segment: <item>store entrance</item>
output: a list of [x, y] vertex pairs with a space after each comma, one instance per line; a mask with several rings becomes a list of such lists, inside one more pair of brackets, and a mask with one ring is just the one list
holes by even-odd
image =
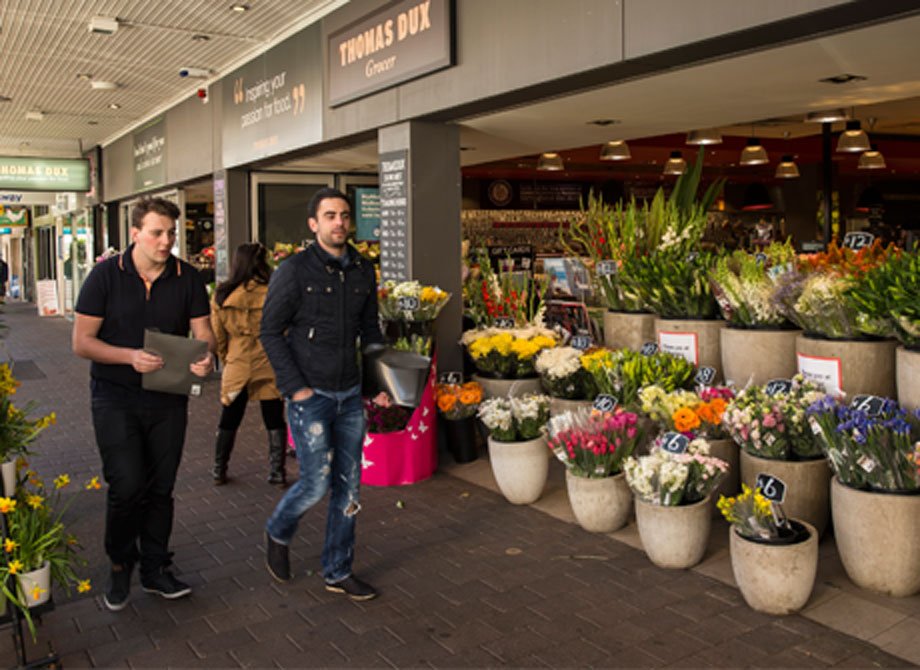
[[286, 245], [303, 246], [314, 237], [307, 224], [307, 209], [309, 201], [320, 188], [334, 186], [334, 174], [253, 172], [251, 176], [252, 229], [252, 238], [258, 240], [270, 251], [274, 251], [279, 244]]

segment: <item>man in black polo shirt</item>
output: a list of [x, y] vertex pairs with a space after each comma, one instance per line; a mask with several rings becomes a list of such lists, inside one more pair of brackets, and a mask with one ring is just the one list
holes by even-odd
[[[171, 255], [180, 211], [171, 201], [155, 198], [142, 200], [132, 211], [131, 244], [126, 250], [97, 264], [85, 281], [77, 301], [73, 334], [73, 352], [91, 360], [91, 389], [93, 422], [105, 480], [108, 484], [105, 547], [112, 564], [104, 600], [110, 610], [117, 611], [127, 606], [133, 564], [139, 560], [143, 590], [171, 599], [187, 595], [191, 589], [171, 573], [168, 546], [173, 517], [173, 489], [182, 452], [187, 420], [187, 396], [149, 391], [141, 388], [141, 374], [161, 368], [164, 360], [143, 350], [145, 328], [186, 337], [190, 330], [195, 338], [207, 342], [210, 353], [217, 349], [210, 325], [207, 291], [195, 268]], [[190, 366], [192, 373], [204, 378], [212, 371], [213, 359], [211, 353]]]

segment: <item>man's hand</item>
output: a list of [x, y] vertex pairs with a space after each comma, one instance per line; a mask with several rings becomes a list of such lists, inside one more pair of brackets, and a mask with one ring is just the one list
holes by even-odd
[[303, 388], [294, 393], [291, 397], [291, 402], [297, 402], [305, 400], [311, 397], [314, 393], [313, 389], [307, 388]]
[[142, 349], [135, 349], [131, 355], [131, 365], [138, 373], [145, 373], [154, 371], [163, 367], [164, 363], [163, 359], [157, 355], [148, 352]]
[[389, 407], [392, 405], [392, 401], [389, 395], [385, 391], [381, 391], [374, 397], [372, 402], [376, 405], [382, 407]]
[[209, 375], [213, 369], [213, 357], [211, 353], [207, 351], [202, 358], [190, 364], [190, 371], [197, 376], [201, 377], [205, 377]]

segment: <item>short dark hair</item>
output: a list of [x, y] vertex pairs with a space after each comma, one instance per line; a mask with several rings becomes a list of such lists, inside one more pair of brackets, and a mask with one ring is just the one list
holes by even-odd
[[157, 214], [171, 218], [175, 221], [179, 219], [180, 215], [180, 210], [176, 204], [168, 200], [161, 198], [143, 198], [134, 206], [131, 216], [131, 226], [140, 230], [143, 226], [143, 219], [148, 213], [153, 212]]
[[349, 205], [349, 209], [352, 209], [351, 201], [346, 194], [339, 190], [331, 187], [323, 187], [314, 194], [308, 204], [308, 218], [316, 218], [321, 201], [328, 198], [338, 199], [342, 199]]

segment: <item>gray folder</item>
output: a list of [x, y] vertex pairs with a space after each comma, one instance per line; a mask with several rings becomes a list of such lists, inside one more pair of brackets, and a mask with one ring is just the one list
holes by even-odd
[[202, 379], [190, 371], [189, 365], [201, 359], [207, 351], [207, 343], [201, 340], [157, 332], [147, 329], [144, 338], [144, 349], [161, 357], [165, 363], [160, 369], [142, 374], [142, 389], [185, 395], [199, 395]]

